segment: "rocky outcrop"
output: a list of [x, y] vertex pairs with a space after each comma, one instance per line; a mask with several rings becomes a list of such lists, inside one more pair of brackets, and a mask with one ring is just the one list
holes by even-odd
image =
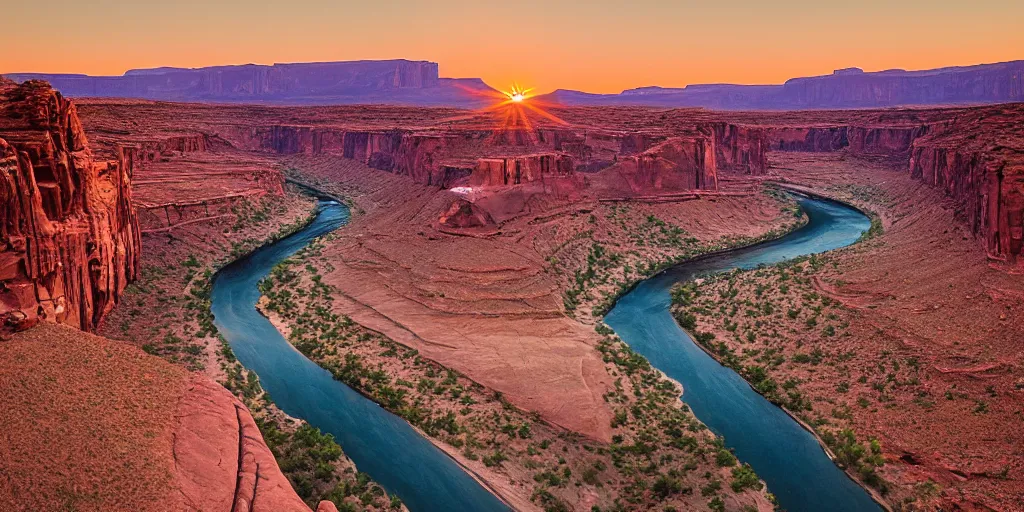
[[718, 170], [737, 172], [750, 175], [763, 175], [767, 168], [766, 153], [769, 145], [767, 133], [764, 128], [748, 126], [743, 126], [726, 123], [715, 123], [711, 126], [715, 139], [715, 161]]
[[93, 157], [73, 104], [43, 82], [28, 82], [19, 86], [0, 84], [0, 237], [0, 319], [7, 324], [31, 323], [40, 319], [67, 324], [86, 330], [93, 330], [116, 303], [126, 285], [138, 276], [140, 251], [139, 228], [132, 202], [130, 181], [136, 156], [134, 148], [120, 148], [114, 161], [97, 161]]
[[495, 222], [488, 212], [478, 207], [469, 201], [464, 199], [457, 199], [452, 204], [439, 218], [439, 225], [450, 228], [474, 228], [494, 226]]
[[635, 156], [619, 158], [619, 163], [600, 173], [623, 179], [629, 188], [622, 191], [634, 194], [655, 193], [664, 191], [717, 190], [718, 184], [714, 144], [713, 139], [706, 137], [675, 137], [667, 140]]
[[503, 158], [486, 158], [478, 159], [476, 166], [469, 178], [469, 185], [474, 187], [483, 186], [503, 186], [518, 185], [533, 182], [542, 182], [547, 178], [562, 178], [571, 176], [573, 172], [573, 161], [569, 156], [557, 154], [535, 154]]
[[246, 512], [305, 511], [310, 510], [296, 494], [280, 470], [275, 459], [247, 408], [224, 388], [203, 376], [192, 375], [186, 392], [178, 403], [173, 440], [173, 454], [176, 480], [187, 502], [204, 505], [201, 509]]
[[[95, 336], [66, 326], [44, 323], [0, 343], [0, 384], [5, 391], [0, 398], [0, 424], [7, 442], [0, 444], [0, 510], [59, 510], [74, 502], [83, 510], [274, 512], [310, 512], [279, 468], [248, 409], [226, 389], [209, 379], [146, 353], [131, 344]], [[89, 489], [87, 503], [73, 493], [68, 489]]]

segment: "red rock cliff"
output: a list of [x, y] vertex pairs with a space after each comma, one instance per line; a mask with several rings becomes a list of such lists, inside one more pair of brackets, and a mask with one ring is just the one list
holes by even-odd
[[763, 175], [767, 168], [766, 153], [768, 149], [768, 137], [765, 129], [759, 127], [743, 126], [726, 123], [715, 123], [711, 126], [715, 139], [716, 156], [715, 160], [718, 170], [734, 171], [752, 175]]
[[675, 137], [667, 140], [637, 155], [620, 158], [618, 164], [602, 172], [602, 175], [612, 175], [622, 178], [628, 184], [629, 192], [635, 194], [647, 194], [674, 191], [701, 190], [718, 190], [718, 182], [713, 139], [702, 137]]
[[531, 182], [542, 181], [546, 178], [567, 177], [573, 174], [573, 162], [570, 156], [557, 154], [536, 154], [505, 158], [487, 158], [479, 159], [475, 168], [469, 178], [469, 185], [474, 186], [498, 186], [517, 185]]
[[911, 176], [941, 190], [956, 202], [958, 213], [975, 235], [979, 237], [992, 258], [1019, 262], [1022, 253], [1024, 222], [1024, 104], [1009, 104], [958, 111], [944, 119], [886, 126], [883, 118], [866, 123], [821, 127], [769, 127], [768, 145], [772, 150], [821, 152], [844, 150], [856, 155], [885, 155], [904, 159]]
[[911, 146], [910, 171], [912, 176], [940, 189], [956, 201], [958, 211], [973, 232], [980, 237], [991, 258], [1021, 262], [1024, 251], [1024, 103], [969, 111], [942, 127], [933, 127], [932, 131], [914, 140]]
[[30, 82], [17, 86], [10, 82], [0, 82], [0, 253], [0, 321], [9, 325], [27, 325], [43, 319], [92, 331], [116, 303], [126, 285], [137, 277], [140, 251], [139, 229], [132, 203], [130, 182], [135, 156], [133, 149], [119, 149], [116, 161], [103, 162], [94, 160], [73, 104], [42, 82]]

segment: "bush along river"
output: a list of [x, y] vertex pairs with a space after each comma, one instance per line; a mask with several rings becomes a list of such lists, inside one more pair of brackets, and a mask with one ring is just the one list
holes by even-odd
[[775, 495], [781, 508], [791, 512], [818, 511], [851, 512], [882, 510], [869, 494], [832, 462], [815, 437], [784, 411], [753, 390], [743, 378], [704, 352], [677, 323], [670, 312], [672, 285], [703, 275], [770, 264], [801, 256], [828, 251], [852, 244], [870, 227], [870, 219], [849, 206], [827, 200], [799, 197], [799, 203], [810, 219], [806, 225], [782, 238], [684, 263], [639, 283], [634, 289], [619, 299], [603, 321], [626, 343], [649, 360], [652, 365], [683, 386], [683, 399], [701, 421], [722, 437], [740, 460], [750, 464]]
[[212, 309], [217, 327], [243, 365], [257, 374], [263, 387], [282, 410], [292, 416], [301, 418], [333, 436], [356, 465], [392, 494], [397, 495], [411, 511], [504, 511], [510, 509], [455, 462], [405, 421], [333, 378], [331, 374], [294, 349], [283, 336], [255, 307], [260, 295], [258, 284], [278, 263], [294, 254], [315, 239], [346, 224], [350, 215], [347, 207], [335, 201], [321, 200], [314, 220], [305, 228], [228, 265], [217, 274], [212, 289]]

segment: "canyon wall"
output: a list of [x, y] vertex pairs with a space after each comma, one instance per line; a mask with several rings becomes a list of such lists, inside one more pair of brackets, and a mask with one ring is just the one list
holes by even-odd
[[768, 127], [768, 145], [772, 150], [817, 152], [846, 151], [853, 155], [887, 156], [896, 159], [912, 176], [940, 190], [955, 201], [958, 215], [981, 241], [991, 258], [1016, 262], [1020, 260], [1024, 227], [1024, 144], [1019, 120], [1024, 117], [1024, 104], [1015, 104], [966, 110], [945, 119], [926, 123], [886, 126], [879, 123], [805, 127]]
[[632, 194], [646, 194], [671, 191], [704, 190], [718, 190], [718, 183], [714, 140], [708, 137], [675, 137], [667, 140], [637, 155], [620, 157], [617, 164], [602, 172], [625, 180]]
[[943, 124], [921, 124], [910, 126], [869, 126], [847, 125], [804, 127], [783, 126], [766, 128], [766, 142], [769, 149], [779, 151], [816, 152], [829, 152], [848, 150], [854, 154], [899, 155], [908, 156], [914, 141], [936, 129], [943, 129]]
[[835, 126], [831, 127], [787, 127], [767, 128], [769, 150], [788, 151], [817, 152], [830, 152], [837, 151], [849, 147], [848, 126]]
[[136, 156], [134, 148], [120, 148], [114, 161], [95, 161], [73, 104], [43, 82], [28, 82], [19, 86], [0, 80], [0, 244], [0, 321], [17, 329], [44, 320], [67, 324], [85, 330], [94, 330], [118, 300], [125, 286], [139, 275], [140, 233], [131, 196], [131, 178]]
[[958, 214], [962, 216], [973, 233], [981, 238], [983, 244], [991, 258], [1017, 262], [1021, 259], [1024, 235], [1024, 161], [1019, 153], [1011, 156], [1002, 151], [976, 151], [949, 146], [937, 141], [923, 141], [914, 145], [910, 162], [911, 176], [941, 190], [956, 201]]
[[711, 123], [710, 128], [714, 135], [715, 151], [715, 161], [718, 170], [738, 172], [750, 175], [763, 175], [767, 168], [768, 134], [764, 128], [723, 123]]

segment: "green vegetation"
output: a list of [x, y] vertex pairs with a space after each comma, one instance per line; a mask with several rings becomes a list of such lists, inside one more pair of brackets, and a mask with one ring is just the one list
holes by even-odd
[[[720, 443], [679, 401], [679, 389], [650, 366], [648, 362], [612, 336], [604, 324], [595, 326], [604, 341], [598, 347], [616, 382], [614, 391], [604, 395], [615, 416], [610, 420], [615, 433], [611, 446], [594, 444], [540, 422], [537, 416], [517, 409], [498, 393], [491, 392], [460, 374], [422, 357], [418, 352], [366, 328], [335, 312], [333, 293], [320, 271], [331, 264], [323, 250], [330, 237], [313, 243], [273, 269], [259, 287], [265, 298], [260, 305], [273, 318], [284, 322], [290, 343], [340, 380], [410, 422], [430, 436], [460, 451], [463, 457], [499, 472], [527, 469], [532, 476], [532, 500], [546, 510], [567, 510], [577, 497], [579, 486], [600, 497], [598, 508], [605, 510], [647, 510], [674, 503], [685, 503], [704, 474], [716, 467]], [[588, 265], [594, 272], [581, 272], [584, 282], [595, 278], [614, 256], [601, 245], [590, 245]], [[740, 491], [719, 488], [713, 494], [762, 490], [757, 485], [743, 484]]]
[[[833, 275], [825, 271], [834, 267], [829, 257], [808, 256], [767, 267], [725, 273], [678, 285], [672, 290], [673, 314], [681, 326], [692, 335], [695, 341], [725, 365], [742, 375], [752, 387], [772, 402], [784, 407], [809, 424], [837, 456], [837, 463], [850, 469], [866, 484], [887, 493], [888, 485], [875, 470], [884, 465], [881, 445], [873, 438], [866, 444], [859, 442], [849, 425], [855, 414], [872, 406], [873, 400], [883, 404], [893, 402], [892, 391], [897, 388], [913, 388], [916, 402], [926, 411], [932, 406], [927, 389], [920, 387], [919, 365], [914, 357], [902, 358], [883, 351], [876, 366], [857, 364], [852, 351], [845, 349], [851, 341], [850, 314], [843, 305], [818, 292], [813, 282]], [[838, 398], [829, 397], [812, 399], [800, 389], [810, 382], [825, 383], [825, 389], [835, 389]], [[734, 482], [752, 482], [740, 465], [733, 470]], [[719, 465], [731, 465], [728, 451], [719, 451]], [[977, 399], [974, 414], [984, 414], [986, 407], [983, 401]], [[736, 488], [746, 488], [746, 483], [735, 483]]]
[[[632, 284], [696, 256], [753, 244], [778, 237], [802, 225], [806, 219], [796, 202], [786, 194], [772, 190], [766, 194], [779, 202], [784, 218], [792, 217], [794, 221], [756, 237], [740, 236], [726, 236], [714, 241], [702, 241], [681, 228], [653, 214], [638, 214], [633, 205], [611, 205], [601, 218], [590, 215], [586, 229], [581, 230], [553, 249], [547, 259], [548, 271], [565, 278], [567, 286], [563, 294], [563, 305], [570, 316], [579, 316], [581, 306], [590, 306], [589, 318], [596, 319], [607, 313], [619, 297], [630, 289]], [[624, 239], [629, 241], [628, 247], [615, 241]]]

